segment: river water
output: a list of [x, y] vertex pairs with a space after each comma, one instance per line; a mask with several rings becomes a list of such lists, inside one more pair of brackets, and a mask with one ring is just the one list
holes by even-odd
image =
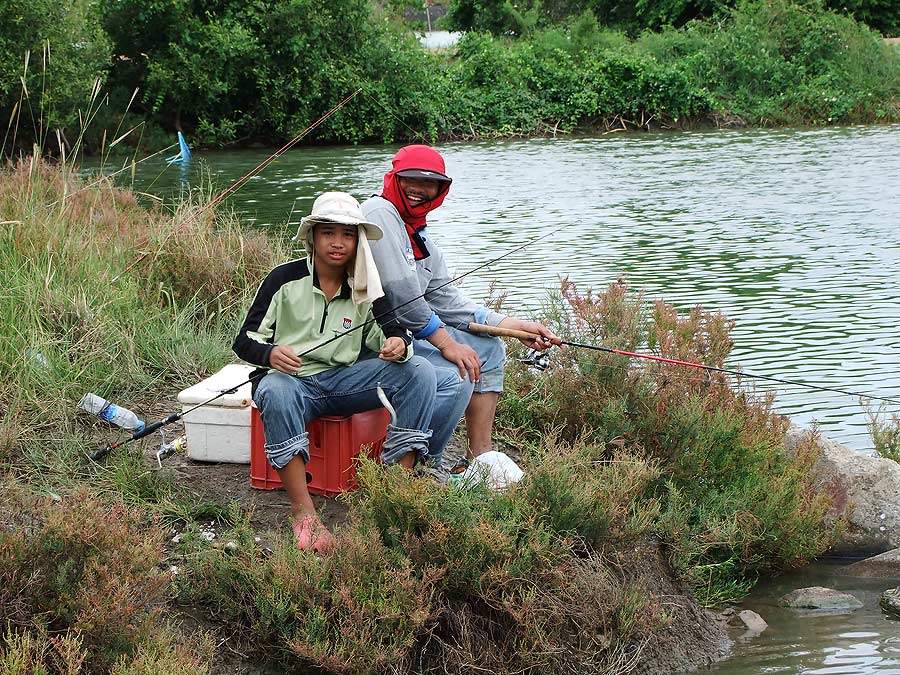
[[[582, 287], [600, 289], [622, 276], [650, 300], [661, 298], [686, 311], [696, 304], [722, 311], [736, 321], [732, 365], [752, 373], [900, 399], [900, 328], [900, 126], [846, 128], [640, 134], [440, 145], [455, 183], [445, 204], [430, 217], [430, 232], [447, 253], [452, 272], [461, 273], [555, 228], [566, 226], [551, 237], [464, 279], [464, 288], [475, 298], [484, 297], [491, 283], [508, 294], [507, 306], [523, 317], [536, 310], [565, 274]], [[750, 600], [773, 626], [759, 638], [738, 645], [735, 657], [714, 669], [718, 673], [900, 674], [900, 623], [884, 619], [877, 607], [877, 591], [895, 584], [833, 578], [821, 566], [769, 586], [763, 585]], [[249, 223], [284, 237], [321, 191], [338, 188], [363, 199], [378, 190], [396, 146], [304, 148], [290, 151], [245, 185], [230, 201]], [[823, 433], [863, 453], [872, 452], [864, 408], [855, 397], [777, 384], [777, 408], [802, 425], [817, 421]], [[199, 184], [205, 171], [221, 191], [268, 157], [268, 149], [200, 153], [186, 169], [153, 160], [137, 166], [134, 188], [166, 197]], [[858, 592], [867, 607], [849, 616], [800, 617], [774, 608], [772, 598], [789, 589], [816, 582]], [[900, 404], [887, 404], [883, 412], [900, 414]]]
[[[610, 134], [606, 136], [441, 145], [454, 185], [444, 205], [429, 218], [430, 231], [447, 253], [451, 272], [460, 273], [562, 225], [558, 233], [466, 278], [461, 284], [472, 297], [484, 298], [491, 283], [508, 295], [506, 306], [522, 317], [532, 313], [564, 274], [583, 287], [600, 289], [621, 276], [650, 300], [661, 298], [686, 311], [696, 304], [723, 311], [736, 322], [731, 365], [752, 373], [900, 400], [900, 339], [900, 126], [648, 134]], [[284, 233], [287, 220], [307, 213], [315, 196], [326, 188], [348, 191], [362, 199], [377, 191], [396, 146], [302, 148], [286, 153], [240, 189], [230, 201], [249, 223]], [[805, 426], [816, 420], [824, 434], [861, 452], [872, 452], [865, 410], [857, 397], [759, 381], [758, 390], [777, 389], [777, 409]], [[135, 188], [167, 197], [209, 175], [219, 192], [269, 156], [268, 149], [200, 153], [186, 170], [154, 160], [137, 166]], [[885, 404], [883, 414], [900, 413], [900, 404]]]
[[[835, 573], [840, 565], [836, 563], [816, 563], [796, 573], [760, 584], [743, 604], [747, 608], [754, 610], [768, 622], [769, 628], [760, 635], [736, 634], [732, 657], [703, 672], [723, 675], [900, 675], [900, 621], [890, 619], [878, 608], [879, 597], [884, 590], [900, 586], [900, 579], [878, 580], [847, 577]], [[788, 591], [811, 586], [822, 586], [850, 593], [863, 603], [863, 607], [850, 613], [805, 612], [779, 607], [778, 599]]]

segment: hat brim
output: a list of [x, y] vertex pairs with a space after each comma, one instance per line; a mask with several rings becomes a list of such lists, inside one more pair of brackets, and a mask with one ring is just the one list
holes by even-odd
[[441, 182], [452, 182], [451, 178], [439, 172], [430, 170], [420, 169], [404, 169], [396, 172], [397, 176], [408, 178], [415, 178], [435, 180]]
[[342, 216], [338, 215], [326, 217], [309, 215], [301, 218], [300, 225], [293, 241], [305, 241], [310, 231], [315, 225], [322, 224], [331, 224], [354, 225], [361, 227], [365, 231], [366, 237], [369, 241], [375, 241], [383, 238], [383, 231], [379, 225], [369, 222], [356, 219], [350, 216]]

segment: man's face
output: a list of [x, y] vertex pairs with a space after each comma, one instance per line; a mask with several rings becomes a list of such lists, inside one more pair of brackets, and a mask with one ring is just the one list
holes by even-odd
[[352, 258], [356, 251], [358, 236], [358, 229], [356, 225], [351, 225], [324, 223], [315, 225], [313, 239], [315, 256], [318, 263], [329, 267], [344, 268]]
[[438, 194], [440, 190], [440, 181], [431, 179], [398, 176], [400, 187], [410, 206], [414, 207], [420, 204], [433, 200]]

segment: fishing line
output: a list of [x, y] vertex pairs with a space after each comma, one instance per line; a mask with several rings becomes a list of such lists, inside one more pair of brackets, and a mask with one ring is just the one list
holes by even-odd
[[[341, 101], [321, 117], [307, 127], [291, 140], [274, 153], [270, 155], [257, 166], [200, 208], [179, 224], [181, 227], [191, 223], [226, 197], [239, 189], [251, 178], [259, 173], [271, 163], [293, 147], [301, 140], [339, 110], [363, 90], [359, 88]], [[152, 253], [148, 251], [141, 254], [119, 274], [111, 280], [115, 282], [139, 264]], [[161, 247], [165, 240], [159, 243]]]
[[396, 114], [392, 111], [383, 103], [373, 95], [366, 91], [363, 85], [360, 85], [360, 89], [357, 91], [362, 91], [369, 99], [400, 124], [408, 129], [412, 133], [413, 137], [420, 139], [427, 144], [428, 140], [422, 133], [413, 128], [405, 122]]
[[[398, 310], [404, 307], [499, 261], [537, 242], [548, 238], [581, 221], [574, 221], [527, 241], [501, 255], [463, 273], [396, 306], [378, 314], [359, 325], [336, 335], [296, 355], [300, 358], [345, 336], [367, 327], [377, 320], [397, 314]], [[129, 442], [143, 438], [163, 427], [178, 421], [186, 415], [217, 400], [262, 376], [269, 372], [265, 370], [180, 413], [173, 413], [164, 419], [147, 426], [143, 429], [134, 433], [129, 437], [88, 454], [89, 459], [96, 461], [102, 459], [111, 452], [125, 445]]]

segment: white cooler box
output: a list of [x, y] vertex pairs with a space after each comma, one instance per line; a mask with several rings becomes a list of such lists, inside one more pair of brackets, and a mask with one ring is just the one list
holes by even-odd
[[204, 402], [240, 383], [245, 382], [237, 391], [225, 395], [213, 402], [189, 413], [183, 417], [187, 439], [187, 456], [195, 460], [215, 462], [250, 463], [251, 384], [246, 382], [255, 367], [232, 363], [224, 367], [214, 375], [179, 393], [178, 400], [182, 405], [182, 412]]

